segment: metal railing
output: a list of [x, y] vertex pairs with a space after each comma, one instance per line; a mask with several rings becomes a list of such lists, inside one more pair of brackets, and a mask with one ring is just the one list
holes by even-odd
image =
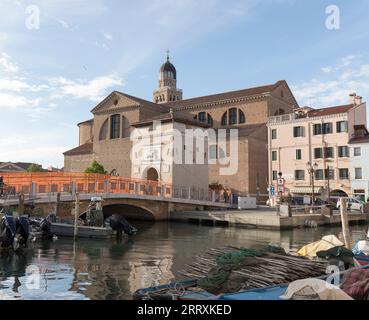
[[57, 193], [66, 194], [94, 194], [98, 195], [117, 194], [123, 194], [143, 196], [152, 196], [160, 198], [177, 199], [183, 199], [216, 202], [223, 202], [219, 196], [214, 191], [199, 189], [192, 187], [176, 186], [158, 181], [154, 181], [126, 178], [108, 175], [76, 173], [50, 172], [51, 173], [6, 173], [2, 174], [4, 185], [2, 199], [16, 198], [20, 194], [25, 194], [29, 199], [38, 195], [56, 195]]

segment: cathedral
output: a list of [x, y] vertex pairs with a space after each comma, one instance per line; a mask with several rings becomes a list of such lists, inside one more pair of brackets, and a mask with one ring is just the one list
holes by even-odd
[[[79, 130], [79, 146], [64, 153], [64, 171], [69, 172], [83, 172], [95, 160], [102, 164], [110, 174], [122, 177], [166, 182], [176, 186], [192, 187], [206, 190], [210, 184], [219, 184], [239, 194], [266, 194], [268, 183], [268, 148], [267, 125], [268, 117], [292, 112], [298, 104], [286, 81], [281, 80], [272, 84], [240, 90], [199, 97], [184, 99], [182, 90], [177, 88], [177, 72], [168, 55], [159, 72], [158, 88], [154, 90], [152, 102], [117, 91], [113, 92], [91, 110], [93, 118], [78, 124]], [[143, 146], [136, 155], [139, 161], [131, 161], [131, 151], [135, 143], [131, 138], [132, 131], [139, 129], [149, 135], [158, 120], [168, 131], [175, 129], [182, 132], [190, 128], [212, 128], [216, 131], [220, 129], [238, 129], [238, 162], [237, 171], [230, 175], [219, 174], [223, 161], [212, 161], [208, 163], [191, 165], [187, 164], [163, 163], [161, 155], [165, 152], [165, 145], [156, 146], [154, 151]], [[230, 139], [225, 148], [207, 149], [206, 158], [214, 160], [229, 157]]]

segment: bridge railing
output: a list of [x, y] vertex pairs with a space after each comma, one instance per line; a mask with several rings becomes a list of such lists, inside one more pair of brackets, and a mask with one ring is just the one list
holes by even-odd
[[37, 195], [62, 193], [69, 194], [94, 194], [98, 195], [109, 194], [126, 194], [146, 196], [146, 195], [164, 198], [172, 198], [219, 202], [219, 197], [209, 190], [205, 190], [171, 185], [171, 184], [154, 181], [126, 178], [115, 176], [96, 174], [70, 173], [55, 172], [45, 173], [1, 173], [4, 183], [11, 192], [4, 196], [16, 196], [21, 193], [30, 197], [36, 197]]

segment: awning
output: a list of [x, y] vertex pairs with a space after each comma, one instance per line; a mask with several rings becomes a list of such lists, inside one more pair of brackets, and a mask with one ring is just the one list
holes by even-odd
[[[297, 194], [304, 194], [311, 195], [313, 192], [313, 188], [311, 187], [297, 187], [293, 188], [290, 188], [289, 191], [290, 193]], [[320, 194], [322, 190], [322, 188], [320, 187], [315, 187], [314, 190], [314, 194]]]

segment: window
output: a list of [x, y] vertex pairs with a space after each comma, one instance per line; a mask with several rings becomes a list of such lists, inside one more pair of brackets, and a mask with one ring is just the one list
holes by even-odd
[[198, 115], [198, 119], [199, 121], [204, 123], [207, 122], [207, 117], [205, 116], [207, 116], [206, 112], [200, 112]]
[[355, 147], [354, 150], [354, 156], [361, 156], [361, 148], [359, 147]]
[[225, 112], [222, 117], [221, 121], [221, 125], [223, 126], [227, 125], [227, 112]]
[[301, 160], [302, 158], [302, 150], [301, 149], [297, 149], [296, 152], [296, 160]]
[[210, 127], [213, 127], [213, 119], [209, 113], [207, 116], [207, 122]]
[[325, 134], [329, 134], [333, 133], [333, 127], [332, 123], [324, 123], [322, 126], [322, 133]]
[[362, 179], [362, 168], [355, 168], [355, 179], [358, 180]]
[[272, 177], [273, 181], [276, 181], [278, 178], [278, 172], [277, 171], [273, 171], [272, 173]]
[[325, 148], [324, 149], [324, 158], [333, 158], [334, 156], [334, 152], [333, 147], [327, 147]]
[[321, 169], [317, 169], [319, 170], [315, 170], [314, 175], [315, 173], [315, 180], [323, 180], [324, 178], [324, 171]]
[[272, 161], [277, 161], [277, 151], [272, 151]]
[[120, 115], [112, 115], [111, 118], [111, 122], [110, 137], [111, 139], [115, 139], [120, 137], [120, 122], [121, 118]]
[[334, 179], [335, 174], [334, 173], [334, 169], [326, 169], [324, 170], [325, 172], [325, 179]]
[[246, 121], [244, 112], [241, 110], [239, 110], [239, 124], [244, 124]]
[[337, 133], [348, 132], [348, 122], [346, 121], [341, 121], [336, 123], [336, 129]]
[[305, 171], [303, 170], [296, 170], [295, 173], [295, 180], [304, 180], [305, 178]]
[[233, 108], [229, 110], [229, 125], [232, 125], [237, 124], [237, 109], [235, 108]]
[[293, 129], [293, 133], [294, 137], [303, 137], [303, 133], [304, 129], [303, 131], [304, 128], [300, 126], [298, 127], [294, 127]]
[[108, 119], [106, 119], [103, 124], [100, 130], [99, 137], [99, 139], [100, 141], [105, 140], [107, 139], [108, 129]]
[[277, 139], [277, 129], [272, 129], [271, 134], [273, 140]]
[[342, 146], [338, 147], [338, 154], [340, 155], [338, 155], [340, 158], [345, 157], [349, 157], [349, 147], [347, 146]]
[[314, 157], [315, 159], [319, 159], [323, 158], [323, 155], [322, 148], [315, 148], [314, 151]]
[[313, 134], [316, 135], [321, 135], [322, 133], [322, 124], [314, 124], [313, 127]]
[[349, 170], [346, 168], [342, 169], [339, 169], [339, 177], [341, 180], [345, 180], [349, 178]]
[[130, 136], [130, 125], [126, 117], [122, 116], [122, 138], [125, 138]]
[[217, 146], [215, 145], [211, 145], [209, 148], [209, 159], [212, 160], [217, 159]]

